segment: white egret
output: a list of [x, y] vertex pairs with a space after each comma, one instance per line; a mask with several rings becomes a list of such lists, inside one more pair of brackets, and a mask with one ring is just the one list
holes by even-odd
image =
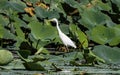
[[74, 42], [66, 35], [60, 30], [60, 28], [58, 24], [58, 20], [55, 18], [52, 19], [48, 21], [52, 21], [56, 23], [57, 31], [58, 29], [59, 36], [61, 40], [66, 47], [70, 46], [76, 48], [76, 46]]

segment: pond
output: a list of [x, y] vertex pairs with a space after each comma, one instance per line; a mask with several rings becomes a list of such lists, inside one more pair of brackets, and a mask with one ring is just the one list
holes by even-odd
[[[55, 71], [35, 71], [21, 70], [2, 70], [0, 73], [0, 75], [119, 75], [120, 73], [120, 69], [118, 70], [110, 69], [106, 69], [95, 67], [76, 67], [72, 66], [74, 67], [70, 66], [66, 66], [68, 67], [62, 66], [64, 67], [63, 71], [53, 72]], [[75, 69], [77, 70], [75, 71], [70, 71], [74, 69]]]

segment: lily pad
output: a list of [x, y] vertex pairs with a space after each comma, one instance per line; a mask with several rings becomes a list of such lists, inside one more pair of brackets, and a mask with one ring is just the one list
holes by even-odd
[[23, 63], [23, 64], [27, 70], [31, 70], [40, 71], [45, 71], [45, 68], [42, 66], [41, 66], [40, 62], [27, 62]]
[[80, 30], [77, 26], [73, 25], [70, 25], [70, 29], [73, 34], [75, 34], [80, 43], [82, 44], [83, 48], [87, 48], [88, 46], [88, 40], [86, 34]]
[[40, 23], [36, 21], [32, 22], [29, 24], [29, 26], [31, 29], [32, 35], [37, 39], [39, 39], [43, 41], [53, 40], [56, 36], [57, 34], [57, 30], [53, 27], [49, 25], [45, 25], [42, 23]]
[[81, 16], [82, 18], [78, 21], [87, 28], [90, 29], [94, 28], [94, 27], [99, 25], [107, 23], [105, 22], [111, 19], [106, 15], [102, 13], [101, 12], [94, 9], [95, 8], [89, 8], [91, 9], [87, 8], [86, 9], [88, 10], [84, 10], [82, 14], [81, 12]]
[[7, 64], [13, 60], [13, 56], [11, 52], [7, 50], [0, 50], [0, 65], [4, 65]]
[[95, 27], [92, 29], [92, 30], [87, 32], [88, 35], [90, 39], [97, 43], [102, 44], [107, 44], [107, 43], [112, 46], [118, 45], [120, 42], [120, 37], [119, 39], [120, 35], [119, 33], [120, 31], [120, 25], [118, 25], [111, 27], [106, 27], [102, 25], [100, 25]]
[[95, 46], [93, 50], [93, 53], [99, 57], [105, 60], [106, 63], [111, 64], [120, 64], [120, 57], [119, 56], [120, 52], [120, 48], [116, 47], [112, 47], [114, 48], [108, 46], [102, 45], [97, 45], [99, 46]]

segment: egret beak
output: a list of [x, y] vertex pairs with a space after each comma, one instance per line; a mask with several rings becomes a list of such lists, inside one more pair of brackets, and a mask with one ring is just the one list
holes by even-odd
[[52, 21], [52, 19], [48, 20], [45, 19], [45, 21], [44, 19], [45, 23], [48, 23]]
[[54, 20], [52, 19], [47, 20], [50, 21], [50, 22]]

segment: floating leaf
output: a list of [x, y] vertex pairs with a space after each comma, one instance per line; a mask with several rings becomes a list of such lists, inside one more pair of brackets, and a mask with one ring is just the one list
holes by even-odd
[[93, 38], [91, 39], [100, 44], [104, 44], [108, 43], [111, 39], [112, 38], [114, 37], [114, 32], [112, 31], [108, 28], [104, 26], [100, 25], [101, 26], [97, 26], [94, 28], [93, 29], [91, 33], [91, 36], [89, 36]]
[[1, 19], [0, 17], [0, 22], [2, 26], [6, 26], [9, 22], [9, 18], [6, 16], [4, 16], [0, 15]]
[[58, 12], [54, 10], [52, 11], [48, 11], [39, 7], [37, 7], [35, 8], [36, 16], [42, 19], [45, 18], [56, 18], [54, 17], [59, 18], [59, 16]]
[[12, 61], [13, 60], [13, 56], [11, 52], [7, 50], [0, 50], [0, 65], [5, 65]]
[[1, 2], [0, 7], [1, 9], [0, 10], [4, 8], [6, 8], [7, 4], [7, 1], [3, 0], [0, 0], [0, 4]]
[[120, 0], [111, 0], [112, 2], [112, 4], [113, 2], [115, 6], [116, 5], [120, 12]]
[[98, 0], [96, 4], [96, 8], [97, 7], [101, 10], [103, 10], [107, 11], [111, 10], [111, 8], [109, 4], [110, 3], [103, 3], [102, 1]]
[[90, 9], [85, 10], [80, 14], [82, 18], [78, 21], [87, 28], [90, 29], [98, 25], [105, 24], [107, 20], [110, 20], [110, 18], [106, 15], [101, 12], [96, 10], [92, 8]]
[[36, 51], [35, 55], [42, 53], [47, 54], [49, 54], [49, 51], [42, 47], [40, 48], [39, 48], [37, 52]]
[[36, 21], [32, 22], [29, 24], [29, 26], [31, 29], [32, 35], [37, 39], [39, 39], [43, 41], [49, 41], [55, 39], [55, 38], [57, 34], [57, 30], [53, 27], [49, 25], [43, 25], [43, 23], [40, 23]]
[[90, 39], [96, 42], [96, 43], [103, 44], [109, 43], [109, 45], [114, 46], [112, 45], [116, 45], [120, 43], [120, 38], [119, 40], [120, 34], [119, 35], [120, 29], [120, 25], [119, 25], [112, 27], [106, 27], [102, 25], [101, 25], [94, 27], [91, 31], [87, 32], [87, 33]]
[[23, 63], [23, 64], [27, 70], [31, 70], [34, 71], [32, 70], [39, 71], [45, 71], [45, 68], [39, 63], [41, 62], [27, 62]]
[[78, 7], [76, 6], [80, 4], [76, 1], [72, 0], [65, 0], [66, 3], [73, 7]]
[[14, 24], [15, 29], [17, 36], [17, 38], [23, 41], [24, 39], [25, 41], [25, 37], [20, 25], [21, 25], [20, 20], [18, 23], [17, 20]]
[[70, 29], [73, 34], [75, 33], [76, 36], [80, 43], [82, 44], [83, 48], [87, 48], [88, 46], [88, 40], [86, 35], [84, 35], [86, 34], [82, 32], [78, 27], [74, 25], [70, 25]]
[[114, 46], [119, 44], [120, 42], [120, 32], [119, 34], [120, 30], [120, 25], [117, 25], [111, 28], [112, 31], [113, 29], [114, 35], [114, 36], [109, 43], [109, 45]]
[[97, 45], [99, 46], [95, 46], [93, 50], [93, 53], [99, 57], [105, 60], [106, 63], [113, 64], [120, 64], [119, 53], [120, 55], [120, 48], [114, 47], [113, 48], [103, 45]]
[[47, 16], [47, 11], [39, 7], [36, 7], [35, 10], [36, 16], [42, 19], [42, 18], [46, 18]]
[[0, 38], [3, 38], [4, 30], [3, 26], [0, 24]]
[[3, 38], [8, 39], [14, 39], [15, 41], [15, 35], [8, 30], [6, 29], [5, 28], [3, 34], [4, 32], [3, 37]]
[[20, 12], [24, 12], [24, 8], [26, 7], [24, 3], [20, 2], [19, 3], [14, 1], [10, 1], [7, 3], [8, 7], [12, 8], [12, 9], [17, 11]]

